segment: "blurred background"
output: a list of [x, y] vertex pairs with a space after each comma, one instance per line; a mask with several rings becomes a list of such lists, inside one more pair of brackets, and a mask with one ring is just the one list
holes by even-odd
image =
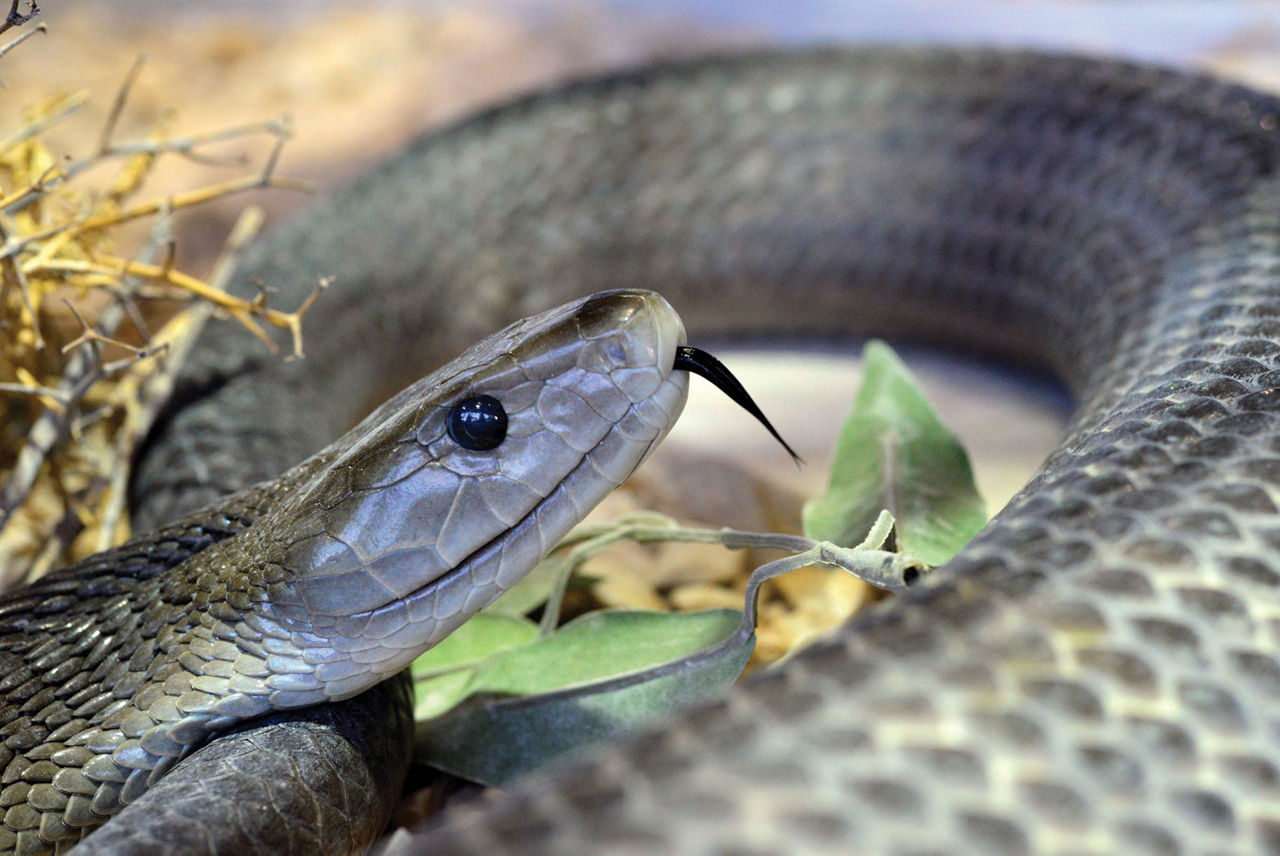
[[[1207, 69], [1261, 86], [1280, 87], [1280, 3], [1255, 0], [981, 0], [813, 0], [367, 0], [358, 4], [315, 0], [227, 0], [214, 4], [192, 0], [44, 0], [40, 18], [50, 33], [6, 58], [2, 67], [7, 111], [54, 91], [87, 89], [91, 100], [78, 121], [90, 126], [102, 120], [127, 69], [140, 53], [149, 59], [124, 116], [124, 131], [162, 126], [174, 133], [188, 133], [282, 115], [291, 117], [295, 135], [282, 160], [285, 173], [314, 181], [320, 189], [345, 179], [422, 131], [481, 106], [571, 77], [653, 61], [754, 46], [866, 42], [980, 43], [1083, 51]], [[199, 223], [186, 222], [179, 250], [188, 259], [219, 247], [232, 206], [193, 211]], [[255, 200], [277, 215], [306, 201], [294, 193], [268, 193]], [[174, 158], [154, 180], [177, 180], [169, 171], [193, 166]], [[83, 133], [83, 125], [71, 124], [66, 134]]]

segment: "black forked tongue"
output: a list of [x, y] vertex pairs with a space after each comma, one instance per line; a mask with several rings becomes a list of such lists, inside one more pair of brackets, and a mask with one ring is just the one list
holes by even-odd
[[798, 465], [804, 462], [779, 434], [739, 381], [716, 357], [705, 351], [689, 346], [678, 346], [676, 349], [673, 370], [684, 370], [702, 376], [723, 392], [732, 400], [756, 418], [783, 447]]

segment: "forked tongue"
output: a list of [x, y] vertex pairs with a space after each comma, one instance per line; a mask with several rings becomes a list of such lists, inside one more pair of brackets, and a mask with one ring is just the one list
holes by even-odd
[[804, 462], [780, 435], [735, 376], [716, 357], [705, 351], [689, 346], [678, 346], [676, 349], [673, 370], [684, 370], [701, 376], [710, 382], [759, 421], [774, 438], [778, 441], [798, 465]]

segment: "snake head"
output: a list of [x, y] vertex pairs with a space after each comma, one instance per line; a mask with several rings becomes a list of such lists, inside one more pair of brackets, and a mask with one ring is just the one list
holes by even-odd
[[582, 517], [631, 473], [671, 427], [683, 407], [689, 375], [673, 369], [677, 348], [685, 343], [682, 323], [665, 299], [650, 291], [603, 292], [509, 326], [386, 402], [336, 444], [300, 466], [291, 494], [274, 514], [273, 542], [263, 548], [284, 570], [268, 589], [267, 612], [284, 626], [296, 628], [295, 643], [312, 659], [329, 698], [348, 696], [397, 671], [520, 580]]

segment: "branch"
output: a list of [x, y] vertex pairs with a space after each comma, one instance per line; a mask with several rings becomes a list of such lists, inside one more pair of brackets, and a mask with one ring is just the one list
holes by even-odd
[[83, 90], [65, 97], [59, 102], [56, 108], [24, 126], [0, 141], [0, 153], [5, 153], [19, 144], [35, 136], [54, 124], [60, 121], [83, 105], [88, 98], [88, 92]]
[[[35, 0], [28, 0], [28, 10], [25, 14], [20, 11], [22, 0], [12, 0], [10, 9], [6, 18], [0, 25], [0, 34], [15, 26], [19, 26], [26, 23], [38, 15], [40, 11]], [[37, 29], [43, 29], [42, 25]]]
[[[208, 318], [213, 314], [213, 305], [198, 300], [166, 323], [153, 341], [169, 350], [167, 358], [155, 369], [135, 384], [117, 391], [117, 398], [121, 400], [125, 415], [113, 445], [112, 467], [107, 479], [107, 492], [101, 518], [96, 549], [100, 551], [109, 548], [127, 506], [127, 484], [136, 449], [150, 430], [156, 416], [171, 396], [177, 372], [188, 356]], [[231, 279], [241, 260], [245, 250], [260, 228], [263, 218], [262, 209], [251, 207], [244, 210], [228, 237], [223, 249], [208, 278], [211, 287], [223, 289]]]
[[[19, 36], [8, 43], [0, 47], [0, 57], [2, 57], [11, 50], [20, 44], [38, 33], [47, 33], [47, 28], [43, 23]], [[0, 30], [2, 32], [9, 27], [2, 27]], [[17, 5], [15, 0], [14, 6]], [[12, 17], [12, 9], [10, 14]]]
[[[0, 270], [3, 274], [0, 278], [0, 301], [2, 301], [10, 288], [17, 287], [24, 312], [28, 315], [33, 336], [32, 345], [36, 351], [43, 351], [45, 344], [38, 321], [36, 310], [31, 298], [30, 284], [20, 265], [18, 265], [13, 253], [0, 254]], [[7, 245], [10, 239], [6, 225], [0, 220], [0, 241]], [[4, 519], [0, 516], [0, 526]]]
[[146, 54], [141, 54], [135, 60], [126, 75], [114, 98], [99, 139], [99, 153], [104, 153], [109, 150], [111, 138], [135, 82], [147, 60]]
[[[277, 140], [262, 170], [257, 174], [172, 195], [166, 199], [150, 201], [119, 212], [106, 213], [87, 219], [77, 227], [77, 232], [97, 229], [156, 214], [165, 206], [174, 210], [200, 204], [224, 196], [255, 189], [280, 188], [309, 192], [312, 188], [311, 183], [299, 180], [276, 178], [273, 174], [280, 150], [288, 138], [283, 133], [277, 136]], [[192, 137], [182, 141], [169, 141], [147, 145], [152, 147], [148, 151], [182, 151], [182, 146], [197, 138]], [[278, 123], [270, 122], [238, 129], [244, 134], [255, 130], [267, 130], [275, 134]]]
[[[123, 318], [123, 310], [118, 305], [107, 307], [98, 318], [98, 330], [93, 331], [76, 310], [72, 311], [85, 330], [72, 346], [87, 343], [88, 347], [81, 348], [71, 355], [59, 381], [54, 399], [65, 406], [58, 409], [47, 409], [36, 418], [11, 470], [0, 489], [0, 533], [4, 529], [12, 514], [27, 498], [41, 469], [52, 451], [72, 431], [71, 417], [75, 404], [81, 401], [91, 386], [99, 380], [108, 367], [102, 363], [98, 344], [107, 338]], [[150, 246], [146, 252], [154, 257], [159, 251]], [[12, 585], [16, 580], [3, 579], [0, 584]], [[130, 284], [125, 282], [126, 300]], [[144, 357], [134, 355], [133, 363]]]

